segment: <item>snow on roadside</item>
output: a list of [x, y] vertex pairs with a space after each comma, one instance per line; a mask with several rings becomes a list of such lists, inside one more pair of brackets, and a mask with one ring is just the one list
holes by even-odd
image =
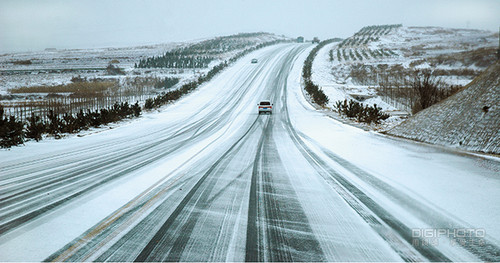
[[[429, 208], [451, 221], [456, 221], [467, 227], [473, 227], [486, 230], [489, 240], [500, 246], [500, 226], [496, 221], [500, 216], [499, 193], [500, 181], [497, 176], [500, 169], [500, 158], [479, 156], [445, 148], [394, 138], [370, 131], [361, 130], [333, 119], [326, 117], [325, 111], [318, 111], [309, 102], [303, 91], [299, 67], [294, 67], [288, 80], [288, 106], [291, 121], [293, 125], [319, 156], [324, 156], [320, 147], [328, 150], [336, 155], [338, 159], [345, 160], [370, 174], [382, 182], [387, 184]], [[397, 200], [393, 196], [378, 189], [377, 185], [364, 180], [340, 163], [330, 160], [329, 165], [354, 183], [391, 213], [395, 215], [410, 228], [429, 228], [436, 227], [426, 224], [418, 213], [411, 213], [405, 208], [407, 200]], [[471, 255], [466, 252], [454, 254], [453, 260], [471, 261]], [[443, 240], [438, 249], [449, 251], [455, 249]]]
[[[397, 115], [399, 114], [405, 116], [406, 112], [401, 112], [391, 105], [383, 101], [376, 93], [375, 89], [371, 87], [353, 84], [351, 78], [343, 79], [338, 79], [332, 72], [332, 68], [334, 64], [339, 64], [330, 61], [329, 51], [337, 46], [340, 43], [330, 43], [319, 50], [317, 55], [313, 62], [312, 69], [312, 78], [313, 82], [321, 87], [324, 93], [328, 96], [329, 100], [328, 104], [326, 105], [327, 111], [335, 109], [334, 105], [337, 101], [352, 100], [350, 99], [358, 100], [366, 105], [380, 107], [385, 112], [390, 114], [394, 113], [395, 116], [392, 116], [388, 119], [381, 121], [381, 124], [373, 124], [359, 123], [339, 114], [335, 111], [327, 112], [328, 116], [363, 129], [384, 130], [391, 128], [402, 122], [405, 118]], [[346, 76], [349, 74], [346, 72]]]

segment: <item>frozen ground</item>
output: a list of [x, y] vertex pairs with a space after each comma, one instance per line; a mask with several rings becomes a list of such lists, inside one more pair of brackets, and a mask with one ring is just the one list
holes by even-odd
[[[312, 47], [305, 44], [282, 44], [261, 49], [246, 56], [194, 92], [173, 104], [112, 129], [84, 136], [44, 141], [0, 151], [0, 216], [0, 261], [373, 261], [499, 261], [500, 177], [500, 159], [478, 156], [391, 138], [342, 124], [315, 110], [304, 98], [300, 84], [302, 64]], [[475, 236], [462, 239], [455, 235], [422, 237], [414, 234], [423, 229], [451, 232], [466, 229], [476, 229]], [[273, 114], [259, 116], [255, 105], [263, 98], [274, 101]], [[258, 58], [259, 64], [250, 64], [251, 58]]]

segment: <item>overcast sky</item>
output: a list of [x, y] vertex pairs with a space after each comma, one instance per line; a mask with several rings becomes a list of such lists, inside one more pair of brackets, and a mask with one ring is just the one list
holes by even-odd
[[144, 1], [134, 0], [0, 0], [0, 52], [35, 51], [51, 47], [56, 48], [73, 48], [118, 47], [183, 41], [237, 33], [263, 31], [294, 37], [302, 35], [309, 39], [316, 35], [322, 39], [334, 37], [348, 37], [364, 26], [368, 25], [401, 23], [406, 26], [433, 26], [481, 29], [497, 31], [500, 24], [500, 0], [329, 0], [148, 0]]

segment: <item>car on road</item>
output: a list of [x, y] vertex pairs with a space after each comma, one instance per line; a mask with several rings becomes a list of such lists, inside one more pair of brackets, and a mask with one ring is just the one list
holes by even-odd
[[272, 112], [273, 104], [268, 100], [263, 100], [258, 103], [258, 110], [259, 116], [262, 113], [267, 113], [272, 114]]
[[255, 58], [251, 60], [251, 63], [258, 63], [258, 60]]

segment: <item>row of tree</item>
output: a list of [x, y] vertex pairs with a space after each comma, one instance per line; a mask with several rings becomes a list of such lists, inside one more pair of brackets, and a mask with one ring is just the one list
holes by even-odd
[[[97, 127], [126, 118], [136, 117], [140, 115], [142, 110], [138, 102], [132, 105], [127, 102], [116, 103], [110, 107], [94, 111], [88, 110], [87, 111], [81, 110], [76, 114], [58, 114], [50, 109], [46, 117], [48, 117], [43, 119], [38, 115], [33, 114], [24, 121], [16, 119], [14, 116], [4, 116], [4, 109], [0, 104], [0, 148], [7, 148], [24, 143], [26, 139], [32, 139], [38, 141], [42, 139], [44, 134], [52, 135], [58, 139], [62, 133], [75, 133], [93, 127]], [[275, 41], [265, 42], [243, 51], [214, 67], [206, 75], [200, 76], [197, 80], [185, 84], [179, 89], [164, 93], [152, 98], [148, 98], [145, 102], [144, 109], [152, 109], [176, 100], [195, 89], [201, 84], [210, 80], [218, 73], [241, 57], [251, 52], [264, 47], [282, 42], [277, 40]], [[179, 81], [166, 78], [160, 82], [159, 86], [170, 85]]]
[[[361, 49], [357, 48], [355, 49], [336, 49], [336, 56], [339, 62], [343, 60], [346, 61], [352, 60], [353, 61], [357, 61], [357, 60], [361, 61], [365, 59], [378, 58], [397, 56], [397, 53], [391, 50], [387, 49], [386, 50], [382, 49]], [[334, 49], [329, 51], [329, 60], [332, 61], [334, 60]]]
[[205, 68], [221, 54], [255, 45], [258, 40], [263, 36], [268, 35], [269, 34], [260, 32], [258, 33], [243, 33], [234, 35], [219, 37], [192, 44], [188, 46], [175, 49], [160, 56], [155, 56], [142, 59], [138, 63], [134, 64], [136, 68]]
[[215, 55], [224, 53], [240, 49], [244, 49], [256, 44], [257, 40], [270, 34], [269, 33], [259, 32], [255, 33], [242, 33], [226, 36], [218, 37], [199, 42], [186, 47], [179, 49], [188, 54], [204, 54]]
[[378, 41], [380, 36], [389, 34], [391, 30], [398, 28], [403, 26], [400, 24], [396, 24], [392, 25], [380, 25], [370, 26], [364, 27], [352, 36], [348, 38], [343, 40], [338, 46], [338, 48], [356, 48], [362, 46], [366, 46], [372, 42]]
[[196, 81], [192, 81], [181, 86], [181, 88], [164, 93], [161, 94], [153, 98], [146, 99], [145, 103], [144, 108], [149, 110], [154, 108], [161, 107], [161, 106], [177, 100], [186, 94], [197, 88], [200, 85], [205, 82], [210, 80], [214, 76], [228, 65], [226, 61], [212, 68], [206, 75], [199, 77]]
[[164, 55], [155, 57], [150, 57], [140, 60], [138, 64], [134, 64], [136, 68], [204, 68], [208, 67], [210, 63], [214, 60], [214, 57], [208, 56], [201, 56], [194, 54], [183, 54], [183, 52], [173, 51], [175, 52], [166, 52]]
[[384, 35], [389, 33], [392, 29], [396, 29], [397, 28], [402, 27], [402, 24], [390, 24], [386, 25], [380, 25], [366, 26], [359, 30], [355, 35]]
[[236, 55], [214, 67], [204, 75], [200, 76], [197, 80], [184, 84], [181, 88], [164, 93], [160, 94], [155, 97], [146, 99], [145, 103], [144, 108], [148, 110], [155, 108], [157, 108], [179, 99], [184, 95], [189, 93], [198, 87], [202, 84], [210, 80], [218, 73], [224, 69], [229, 65], [237, 60], [243, 56], [251, 52], [264, 47], [282, 42], [283, 41], [269, 41], [271, 42], [266, 42], [240, 52]]
[[316, 47], [313, 48], [306, 59], [304, 63], [302, 75], [304, 80], [305, 88], [306, 91], [311, 97], [315, 103], [321, 106], [325, 106], [328, 103], [329, 99], [323, 91], [318, 85], [314, 84], [311, 79], [312, 71], [312, 64], [319, 50], [327, 44], [335, 42], [340, 41], [340, 39], [329, 39], [319, 43]]
[[53, 110], [49, 110], [46, 121], [37, 115], [33, 114], [24, 121], [18, 120], [13, 116], [4, 117], [4, 109], [0, 104], [0, 148], [7, 148], [24, 143], [25, 139], [32, 139], [38, 141], [42, 139], [44, 134], [51, 135], [58, 139], [62, 133], [76, 133], [82, 130], [85, 130], [91, 127], [97, 127], [121, 120], [125, 118], [140, 116], [142, 110], [138, 102], [132, 105], [127, 102], [122, 103], [116, 103], [111, 107], [93, 111], [88, 110], [85, 112], [82, 110], [76, 114], [70, 114], [66, 113], [63, 115], [56, 114]]

